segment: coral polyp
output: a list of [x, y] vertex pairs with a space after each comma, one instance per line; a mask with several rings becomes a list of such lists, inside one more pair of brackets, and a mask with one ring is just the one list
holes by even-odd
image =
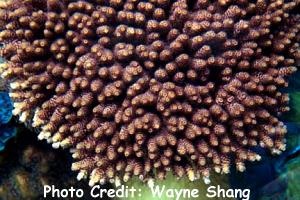
[[238, 171], [245, 171], [245, 162], [260, 160], [260, 156], [254, 152], [252, 147], [259, 146], [269, 149], [271, 153], [277, 154], [285, 150], [285, 141], [286, 127], [277, 117], [282, 113], [289, 110], [288, 104], [289, 98], [280, 88], [288, 86], [287, 77], [296, 71], [300, 57], [299, 44], [300, 17], [298, 0], [257, 0], [253, 1], [209, 0], [151, 0], [147, 1], [129, 0], [94, 0], [86, 1], [56, 0], [10, 0], [1, 4], [0, 21], [1, 29], [0, 40], [4, 45], [1, 50], [1, 55], [6, 59], [6, 63], [1, 65], [1, 75], [9, 84], [9, 91], [14, 103], [14, 115], [19, 116], [19, 120], [39, 129], [39, 139], [47, 139], [54, 147], [70, 148], [75, 161], [72, 166], [72, 170], [79, 171], [78, 178], [90, 177], [90, 185], [97, 183], [126, 181], [133, 176], [138, 176], [142, 180], [163, 179], [169, 170], [178, 177], [187, 176], [191, 181], [201, 177], [207, 181], [212, 170], [221, 173], [228, 173], [230, 165], [235, 165]]

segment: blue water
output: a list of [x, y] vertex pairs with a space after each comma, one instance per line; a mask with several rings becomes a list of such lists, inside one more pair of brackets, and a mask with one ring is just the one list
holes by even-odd
[[0, 128], [0, 151], [1, 151], [5, 149], [5, 145], [8, 140], [16, 135], [16, 127], [13, 126], [8, 124], [4, 124], [6, 125], [1, 125]]
[[11, 102], [10, 98], [7, 92], [0, 92], [0, 124], [5, 124], [9, 122], [12, 117], [12, 112], [13, 106]]
[[2, 151], [5, 147], [5, 145], [8, 140], [16, 135], [16, 127], [10, 123], [12, 116], [12, 111], [13, 107], [9, 96], [7, 92], [0, 92], [0, 151]]

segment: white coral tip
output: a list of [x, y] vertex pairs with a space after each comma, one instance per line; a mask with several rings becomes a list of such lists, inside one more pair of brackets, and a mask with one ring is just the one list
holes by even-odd
[[154, 179], [152, 178], [150, 178], [147, 183], [148, 187], [152, 188], [153, 186], [154, 188]]
[[211, 182], [210, 178], [208, 176], [204, 176], [203, 179], [204, 183], [206, 184], [210, 184]]
[[82, 178], [86, 178], [87, 174], [86, 171], [82, 170], [78, 173], [77, 178], [78, 181], [84, 179]]
[[52, 147], [56, 149], [60, 147], [60, 142], [56, 142], [52, 144]]

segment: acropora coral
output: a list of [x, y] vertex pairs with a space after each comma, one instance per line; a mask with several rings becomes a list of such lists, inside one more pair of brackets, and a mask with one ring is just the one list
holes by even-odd
[[14, 115], [19, 116], [19, 120], [30, 124], [39, 130], [39, 139], [47, 139], [54, 147], [70, 148], [75, 161], [72, 166], [72, 170], [78, 171], [78, 179], [89, 176], [89, 184], [126, 181], [133, 176], [138, 176], [142, 180], [163, 179], [169, 170], [179, 177], [187, 176], [191, 181], [202, 176], [207, 183], [211, 169], [221, 173], [228, 173], [231, 163], [240, 171], [245, 171], [245, 161], [260, 160], [260, 156], [251, 149], [259, 145], [276, 154], [285, 150], [285, 142], [286, 126], [277, 117], [282, 113], [289, 110], [288, 103], [290, 97], [279, 89], [288, 86], [287, 77], [296, 71], [300, 57], [299, 42], [300, 19], [299, 12], [299, 0], [257, 0], [253, 1], [241, 0], [234, 1], [228, 0], [151, 0], [147, 1], [129, 0], [95, 0], [83, 1], [61, 0], [10, 0], [1, 4], [0, 21], [1, 30], [0, 41], [4, 44], [0, 54], [6, 59], [6, 63], [1, 65], [1, 75], [8, 82], [10, 95], [14, 102]]

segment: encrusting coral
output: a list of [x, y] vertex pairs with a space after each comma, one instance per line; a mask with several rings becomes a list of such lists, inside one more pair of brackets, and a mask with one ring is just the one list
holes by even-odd
[[1, 4], [0, 21], [1, 28], [0, 39], [4, 45], [0, 52], [7, 62], [1, 65], [1, 75], [10, 85], [10, 95], [14, 102], [14, 114], [19, 116], [20, 121], [30, 123], [33, 127], [40, 128], [39, 138], [48, 140], [55, 147], [70, 148], [74, 159], [72, 170], [79, 171], [78, 178], [90, 177], [90, 185], [97, 183], [126, 181], [132, 176], [138, 176], [143, 180], [163, 179], [169, 170], [179, 177], [186, 175], [192, 180], [202, 177], [208, 182], [211, 169], [221, 173], [228, 173], [231, 162], [240, 172], [245, 170], [244, 162], [259, 160], [260, 156], [250, 149], [258, 145], [268, 149], [275, 154], [285, 150], [284, 138], [286, 131], [284, 124], [278, 119], [278, 115], [288, 110], [288, 95], [278, 89], [288, 85], [286, 78], [297, 69], [297, 62], [300, 58], [299, 43], [300, 18], [299, 13], [299, 0], [284, 1], [280, 0], [233, 1], [227, 0], [210, 1], [206, 0], [151, 0], [147, 1], [129, 0], [94, 0], [86, 1], [56, 0], [11, 0]]

